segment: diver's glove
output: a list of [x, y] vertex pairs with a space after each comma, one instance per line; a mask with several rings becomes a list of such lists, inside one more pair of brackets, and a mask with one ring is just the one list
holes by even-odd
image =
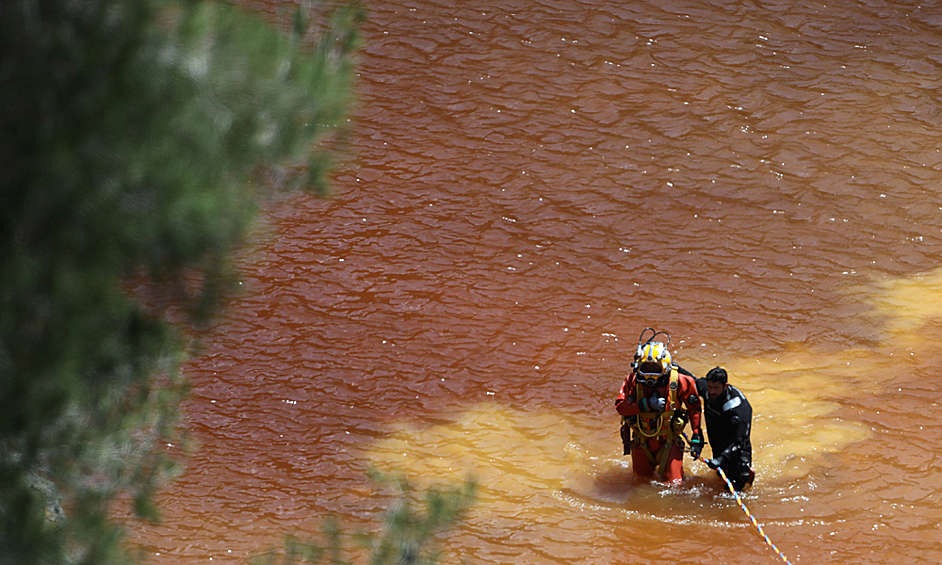
[[704, 461], [710, 468], [715, 470], [721, 466], [721, 464], [719, 460], [715, 458], [711, 459], [708, 459]]
[[692, 435], [690, 443], [690, 448], [691, 454], [694, 459], [699, 459], [701, 455], [702, 450], [704, 446], [704, 441], [702, 432], [697, 432]]
[[642, 412], [660, 412], [664, 410], [666, 403], [666, 399], [659, 397], [652, 397], [648, 398], [644, 398], [639, 401], [639, 407]]

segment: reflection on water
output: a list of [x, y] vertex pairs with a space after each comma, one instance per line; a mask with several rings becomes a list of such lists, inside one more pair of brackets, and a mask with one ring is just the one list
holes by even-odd
[[[635, 479], [623, 458], [613, 403], [639, 331], [648, 325], [671, 331], [674, 359], [699, 376], [721, 363], [754, 405], [754, 460], [758, 476], [745, 501], [792, 563], [933, 563], [942, 560], [940, 491], [942, 431], [935, 415], [942, 397], [942, 310], [942, 154], [938, 147], [942, 35], [937, 6], [887, 2], [652, 2], [510, 1], [484, 6], [435, 0], [373, 4], [360, 78], [363, 96], [352, 158], [338, 172], [332, 201], [298, 197], [268, 214], [274, 236], [244, 263], [246, 294], [207, 339], [207, 352], [188, 367], [195, 387], [187, 423], [201, 446], [182, 478], [163, 493], [164, 524], [135, 526], [133, 538], [155, 563], [242, 562], [289, 531], [314, 532], [327, 515], [337, 514], [352, 527], [369, 526], [386, 501], [365, 479], [370, 464], [409, 470], [421, 483], [479, 476], [482, 502], [449, 539], [448, 562], [543, 564], [579, 563], [702, 562], [705, 555], [735, 565], [775, 561], [715, 476], [700, 463], [687, 462], [688, 482], [677, 490]], [[275, 2], [245, 2], [273, 13]]]

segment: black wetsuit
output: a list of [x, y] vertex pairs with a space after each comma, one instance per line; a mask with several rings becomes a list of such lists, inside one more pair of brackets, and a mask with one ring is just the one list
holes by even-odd
[[752, 408], [745, 396], [732, 385], [728, 385], [726, 391], [719, 399], [709, 399], [707, 392], [707, 381], [700, 377], [696, 382], [698, 394], [704, 399], [703, 407], [708, 438], [713, 455], [736, 490], [741, 490], [751, 479], [752, 448], [750, 439], [752, 415]]

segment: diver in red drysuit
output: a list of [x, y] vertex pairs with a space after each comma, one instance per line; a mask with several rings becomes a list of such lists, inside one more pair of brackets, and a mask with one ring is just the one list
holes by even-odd
[[672, 363], [670, 354], [663, 343], [651, 341], [661, 332], [657, 332], [645, 343], [639, 344], [632, 372], [626, 377], [615, 403], [617, 412], [622, 416], [622, 437], [626, 454], [631, 453], [633, 471], [642, 476], [655, 476], [672, 484], [683, 480], [684, 429], [688, 421], [692, 430], [691, 445], [694, 458], [698, 457], [703, 447], [703, 435], [701, 427], [701, 404], [693, 375]]

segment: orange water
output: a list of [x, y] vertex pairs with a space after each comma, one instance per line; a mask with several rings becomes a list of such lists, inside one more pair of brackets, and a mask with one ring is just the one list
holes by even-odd
[[942, 309], [942, 104], [942, 7], [941, 3], [738, 1], [504, 1], [480, 3], [392, 0], [370, 6], [352, 158], [336, 175], [333, 200], [297, 197], [266, 216], [272, 236], [244, 264], [246, 293], [207, 338], [207, 353], [187, 366], [194, 388], [187, 425], [201, 446], [184, 475], [162, 493], [163, 524], [133, 526], [132, 538], [157, 564], [242, 563], [290, 531], [313, 535], [327, 516], [336, 515], [352, 528], [370, 526], [389, 496], [367, 482], [366, 468], [407, 469], [420, 485], [477, 475], [483, 486], [478, 506], [447, 540], [446, 562], [535, 564], [676, 562], [775, 563], [778, 559], [705, 465], [688, 462], [689, 484], [675, 491], [634, 479], [621, 449], [613, 403], [639, 334], [646, 325], [669, 331], [675, 360], [698, 375], [721, 363], [753, 403], [756, 482], [744, 502], [791, 563], [937, 563], [942, 561], [942, 425], [935, 420], [942, 392], [939, 367]]

